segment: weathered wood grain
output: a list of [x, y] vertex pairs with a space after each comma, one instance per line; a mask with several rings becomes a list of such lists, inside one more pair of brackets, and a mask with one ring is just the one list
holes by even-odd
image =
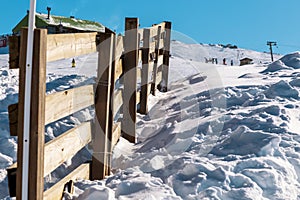
[[68, 131], [54, 139], [48, 142], [45, 146], [45, 150], [44, 163], [45, 161], [44, 170], [44, 176], [48, 175], [49, 174], [62, 164], [69, 159], [70, 159], [79, 151], [88, 144], [91, 140], [92, 139], [91, 124], [90, 122], [86, 122]]

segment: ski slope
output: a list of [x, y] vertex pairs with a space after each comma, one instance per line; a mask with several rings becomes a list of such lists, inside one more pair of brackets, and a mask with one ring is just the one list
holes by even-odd
[[[75, 194], [65, 194], [66, 199], [200, 199], [300, 199], [300, 124], [299, 119], [300, 53], [296, 52], [282, 57], [277, 55], [275, 63], [269, 63], [270, 55], [243, 49], [223, 49], [218, 46], [186, 44], [173, 40], [171, 48], [169, 93], [160, 93], [150, 99], [150, 112], [146, 116], [138, 115], [137, 126], [138, 142], [134, 145], [121, 138], [114, 151], [113, 158], [113, 175], [104, 180], [98, 181], [81, 180], [75, 183]], [[7, 105], [17, 102], [18, 84], [18, 70], [8, 70], [7, 61], [8, 55], [0, 55], [0, 199], [8, 198], [7, 180], [5, 168], [15, 162], [17, 147], [16, 138], [9, 136]], [[77, 57], [77, 68], [71, 68], [71, 59], [47, 63], [47, 93], [75, 87], [92, 82], [96, 71], [96, 54]], [[87, 109], [60, 121], [51, 124], [46, 127], [46, 141], [50, 140], [69, 128], [93, 117], [93, 110]], [[69, 170], [91, 156], [85, 148], [78, 156], [60, 167], [56, 172], [45, 178], [47, 188], [54, 183]], [[216, 57], [220, 61], [224, 58], [233, 59], [236, 65], [238, 60], [237, 54], [254, 59], [254, 64], [244, 66], [228, 66], [204, 63], [204, 57]]]

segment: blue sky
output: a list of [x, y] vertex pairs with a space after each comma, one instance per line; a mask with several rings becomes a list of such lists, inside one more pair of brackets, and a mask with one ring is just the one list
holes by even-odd
[[[153, 0], [149, 1], [133, 0], [112, 0], [108, 1], [94, 0], [37, 0], [37, 11], [46, 13], [46, 6], [52, 7], [52, 14], [67, 16], [73, 15], [78, 18], [98, 21], [110, 28], [118, 32], [122, 32], [124, 28], [124, 19], [126, 16], [131, 17], [139, 17], [141, 27], [151, 26], [154, 23], [158, 23], [162, 21], [171, 21], [173, 25], [173, 29], [186, 35], [200, 43], [226, 44], [228, 43], [235, 44], [240, 47], [262, 51], [270, 51], [265, 43], [269, 40], [278, 42], [278, 48], [273, 49], [275, 52], [284, 54], [294, 51], [300, 50], [300, 0], [194, 0]], [[12, 28], [24, 17], [29, 6], [29, 0], [11, 0], [4, 3], [5, 8], [0, 13], [0, 34], [6, 33], [10, 33]]]

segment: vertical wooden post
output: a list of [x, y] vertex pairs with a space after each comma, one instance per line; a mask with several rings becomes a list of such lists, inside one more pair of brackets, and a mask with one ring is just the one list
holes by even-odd
[[161, 36], [160, 38], [161, 32], [161, 26], [159, 26], [158, 29], [157, 34], [157, 38], [155, 46], [155, 54], [153, 72], [153, 81], [151, 87], [151, 91], [154, 96], [156, 95], [157, 82], [157, 78], [158, 60], [160, 45], [159, 47]]
[[47, 43], [47, 29], [36, 29], [35, 33], [33, 59], [32, 77], [31, 98], [31, 111], [30, 142], [29, 171], [29, 199], [34, 199], [38, 200], [43, 199], [44, 183], [44, 147], [45, 141], [44, 137], [45, 131], [45, 106], [46, 84], [46, 65]]
[[112, 70], [112, 64], [113, 52], [114, 34], [108, 33], [100, 33], [99, 38], [100, 43], [97, 48], [98, 52], [98, 70], [95, 103], [95, 112], [96, 110], [95, 119], [95, 132], [92, 145], [93, 145], [92, 168], [92, 172], [91, 176], [93, 180], [97, 179], [100, 180], [104, 178], [105, 176], [107, 164], [107, 152], [106, 152], [108, 148], [107, 139], [109, 131], [113, 129], [109, 127], [110, 99], [111, 76]]
[[150, 34], [150, 30], [148, 29], [144, 29], [143, 34], [143, 40], [142, 59], [142, 67], [141, 82], [141, 86], [140, 105], [140, 113], [143, 114], [147, 114], [148, 112], [148, 97], [150, 92], [148, 86], [150, 81], [149, 80], [149, 54]]
[[164, 40], [164, 49], [163, 56], [164, 54], [163, 61], [162, 79], [161, 91], [164, 92], [168, 91], [168, 87], [169, 71], [169, 66], [170, 50], [171, 32], [171, 22], [165, 22], [165, 32], [166, 32]]
[[125, 51], [124, 60], [124, 81], [123, 104], [123, 119], [121, 125], [122, 136], [130, 142], [135, 143], [136, 137], [136, 104], [137, 76], [138, 54], [138, 18], [126, 18], [125, 29], [124, 47]]
[[111, 79], [110, 94], [110, 98], [109, 121], [108, 129], [107, 144], [107, 148], [106, 153], [107, 151], [107, 160], [106, 175], [109, 176], [111, 171], [111, 167], [112, 151], [112, 143], [114, 119], [113, 110], [114, 112], [114, 97], [115, 83], [116, 79], [115, 77], [116, 59], [116, 48], [117, 38], [115, 34], [113, 36], [112, 55], [113, 61], [112, 59], [111, 74]]
[[22, 165], [23, 155], [23, 137], [24, 115], [24, 107], [25, 87], [26, 59], [27, 45], [27, 41], [28, 33], [27, 29], [21, 29], [20, 55], [19, 66], [20, 66], [19, 71], [19, 82], [18, 111], [18, 149], [17, 156], [18, 166], [17, 170], [16, 193], [16, 198], [17, 200], [21, 200], [22, 194], [22, 171], [23, 163]]
[[26, 42], [23, 40], [27, 40], [27, 30], [22, 29], [21, 49], [20, 72], [20, 76], [19, 107], [22, 112], [19, 112], [18, 143], [18, 162], [17, 179], [17, 199], [21, 199], [22, 187], [22, 173], [29, 173], [28, 194], [28, 199], [38, 200], [43, 199], [44, 183], [44, 143], [45, 115], [45, 104], [46, 82], [46, 65], [47, 29], [35, 29], [33, 60], [32, 71], [31, 104], [30, 135], [29, 162], [29, 172], [22, 172], [23, 142], [23, 130], [24, 108], [25, 83], [26, 63], [26, 53], [24, 54], [26, 47]]

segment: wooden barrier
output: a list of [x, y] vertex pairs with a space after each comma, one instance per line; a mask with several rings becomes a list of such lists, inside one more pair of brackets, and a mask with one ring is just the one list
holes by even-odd
[[[47, 54], [46, 61], [49, 62], [58, 60], [62, 59], [71, 58], [77, 56], [96, 52], [96, 38], [97, 32], [93, 32], [91, 33], [79, 33], [57, 34], [52, 34], [48, 35], [46, 39], [47, 49]], [[9, 38], [10, 44], [10, 55], [9, 59], [10, 69], [14, 69], [19, 68], [19, 64], [18, 60], [20, 59], [20, 44], [18, 36], [12, 36]]]
[[[30, 144], [29, 195], [29, 199], [61, 199], [66, 186], [79, 178], [88, 179], [102, 179], [111, 173], [111, 157], [113, 149], [121, 136], [132, 142], [136, 142], [136, 116], [138, 103], [140, 113], [146, 114], [148, 110], [148, 100], [151, 88], [154, 95], [161, 83], [168, 80], [170, 34], [171, 22], [164, 22], [147, 29], [138, 29], [138, 18], [126, 18], [125, 29], [125, 36], [117, 36], [113, 33], [91, 33], [47, 35], [46, 30], [39, 29], [35, 30], [34, 49], [33, 76], [32, 82], [30, 132], [31, 137]], [[98, 50], [98, 64], [96, 85], [88, 85], [46, 95], [46, 62], [94, 52]], [[11, 135], [18, 136], [18, 161], [22, 161], [25, 82], [26, 65], [27, 29], [22, 29], [20, 38], [15, 36], [12, 40], [12, 54], [10, 58], [10, 68], [20, 68], [19, 102], [9, 106], [10, 131]], [[85, 122], [69, 130], [45, 144], [44, 139], [45, 125], [61, 119], [88, 107], [95, 109], [95, 123]], [[92, 144], [93, 152], [91, 163], [83, 163], [44, 192], [44, 177], [52, 173], [62, 164], [73, 157], [88, 144]], [[17, 199], [21, 199], [22, 177], [22, 162], [18, 162], [8, 168], [9, 183], [14, 191], [13, 182], [17, 183], [15, 191]], [[141, 87], [137, 88], [137, 80], [141, 80]], [[142, 68], [137, 67], [141, 60]], [[16, 174], [16, 182], [12, 178]], [[164, 91], [168, 88], [166, 83]], [[143, 46], [139, 47], [142, 40]]]

